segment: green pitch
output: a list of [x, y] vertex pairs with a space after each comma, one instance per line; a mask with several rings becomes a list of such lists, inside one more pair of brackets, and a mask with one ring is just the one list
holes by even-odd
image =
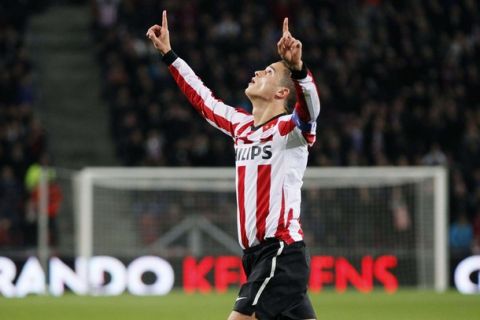
[[[199, 294], [187, 295], [180, 291], [176, 291], [164, 297], [137, 297], [126, 295], [115, 297], [84, 297], [69, 295], [57, 298], [49, 297], [30, 296], [24, 299], [7, 299], [0, 296], [0, 320], [24, 320], [37, 319], [60, 320], [161, 320], [165, 319], [220, 320], [225, 320], [230, 312], [232, 304], [235, 298], [235, 292], [222, 295], [217, 294], [203, 295]], [[453, 291], [443, 294], [436, 294], [431, 292], [401, 291], [391, 296], [380, 291], [370, 294], [363, 294], [352, 292], [341, 294], [330, 292], [311, 295], [312, 300], [320, 320], [426, 320], [480, 320], [480, 296], [463, 296]]]

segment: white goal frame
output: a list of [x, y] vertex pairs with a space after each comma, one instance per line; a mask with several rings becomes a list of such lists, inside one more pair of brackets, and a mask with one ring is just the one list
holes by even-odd
[[[74, 181], [74, 194], [75, 220], [76, 256], [90, 258], [93, 252], [93, 187], [95, 182], [103, 178], [113, 178], [125, 179], [133, 182], [137, 179], [147, 178], [166, 178], [171, 179], [176, 178], [191, 179], [193, 191], [202, 187], [195, 183], [195, 179], [211, 179], [215, 177], [219, 182], [208, 188], [219, 188], [216, 190], [234, 190], [235, 184], [231, 182], [235, 177], [235, 168], [139, 168], [105, 167], [103, 168], [85, 168], [76, 175]], [[445, 292], [448, 288], [449, 271], [448, 264], [448, 243], [447, 239], [448, 217], [448, 187], [447, 170], [443, 167], [376, 167], [314, 168], [307, 168], [305, 177], [316, 179], [321, 179], [333, 185], [341, 185], [343, 179], [356, 178], [363, 178], [367, 186], [370, 178], [393, 179], [398, 180], [403, 178], [411, 180], [429, 178], [433, 179], [434, 203], [433, 207], [434, 213], [434, 240], [434, 287], [437, 292]]]

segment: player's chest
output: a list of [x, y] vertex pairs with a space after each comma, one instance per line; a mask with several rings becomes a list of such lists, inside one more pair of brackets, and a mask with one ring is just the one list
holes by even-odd
[[235, 156], [237, 164], [242, 163], [249, 164], [247, 163], [256, 162], [265, 163], [269, 162], [279, 153], [282, 148], [282, 140], [275, 126], [270, 126], [263, 128], [258, 128], [256, 131], [249, 128], [237, 136], [235, 138]]

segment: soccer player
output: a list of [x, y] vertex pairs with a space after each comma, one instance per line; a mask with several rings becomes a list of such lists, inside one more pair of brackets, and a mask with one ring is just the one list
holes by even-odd
[[[146, 35], [160, 52], [178, 86], [196, 110], [212, 125], [233, 138], [236, 157], [237, 226], [239, 242], [244, 251], [242, 259], [247, 281], [241, 288], [228, 320], [267, 319], [315, 319], [316, 315], [307, 294], [307, 285], [309, 274], [309, 257], [306, 251], [299, 219], [302, 181], [308, 158], [308, 149], [315, 141], [316, 119], [320, 111], [319, 97], [312, 75], [302, 60], [302, 43], [290, 34], [286, 17], [283, 24], [283, 34], [277, 45], [281, 60], [271, 64], [263, 70], [256, 71], [244, 92], [253, 105], [252, 114], [229, 106], [218, 100], [196, 75], [186, 62], [177, 56], [170, 45], [166, 11], [163, 11], [162, 26], [156, 25], [149, 28]], [[293, 112], [289, 114], [287, 102], [291, 96], [297, 97]]]

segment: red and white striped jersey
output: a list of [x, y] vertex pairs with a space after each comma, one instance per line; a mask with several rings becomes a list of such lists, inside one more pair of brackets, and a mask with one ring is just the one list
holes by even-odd
[[[289, 244], [304, 239], [300, 223], [301, 186], [308, 159], [308, 148], [315, 140], [316, 119], [320, 111], [319, 96], [311, 73], [305, 69], [292, 75], [297, 93], [297, 102], [292, 114], [281, 114], [259, 127], [253, 127], [253, 116], [245, 111], [231, 107], [214, 97], [211, 92], [196, 75], [186, 62], [179, 58], [171, 51], [164, 56], [164, 61], [169, 65], [169, 69], [179, 87], [197, 111], [211, 124], [233, 138], [235, 146], [236, 160], [236, 185], [238, 236], [240, 244], [244, 249], [258, 244], [267, 238], [277, 238]], [[302, 79], [295, 79], [300, 74]]]

